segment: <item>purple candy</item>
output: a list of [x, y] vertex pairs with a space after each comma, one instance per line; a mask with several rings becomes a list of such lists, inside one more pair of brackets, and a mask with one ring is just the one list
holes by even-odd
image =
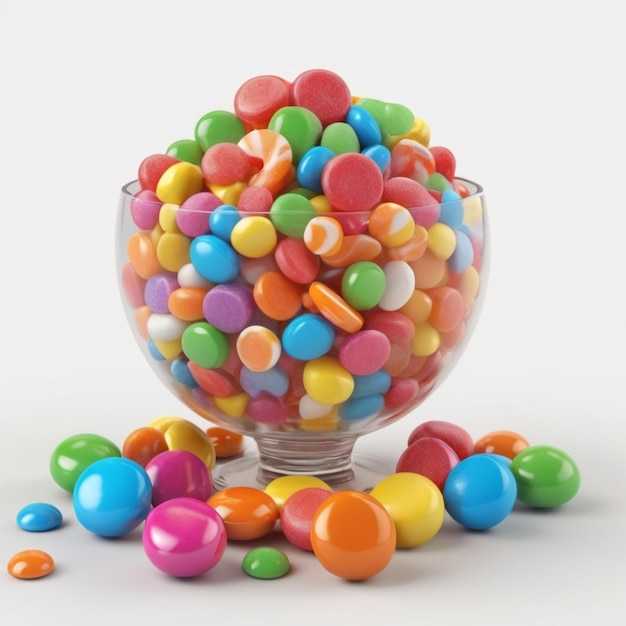
[[187, 497], [205, 501], [211, 496], [212, 486], [212, 481], [210, 473], [206, 465], [198, 456], [187, 450], [167, 450], [153, 457], [146, 465], [145, 469], [152, 484], [152, 505], [156, 506], [163, 502], [179, 497]]
[[238, 333], [250, 324], [256, 308], [252, 288], [236, 283], [215, 285], [206, 295], [203, 302], [203, 312], [206, 319], [209, 323], [219, 330], [226, 333]]
[[212, 211], [223, 203], [216, 195], [210, 192], [200, 192], [192, 195], [183, 202], [176, 214], [176, 222], [182, 233], [190, 237], [196, 237], [208, 233], [210, 229], [209, 224], [209, 218]]
[[149, 278], [145, 285], [144, 296], [145, 302], [152, 312], [157, 313], [169, 313], [168, 301], [171, 293], [180, 287], [176, 274], [172, 272], [164, 272]]

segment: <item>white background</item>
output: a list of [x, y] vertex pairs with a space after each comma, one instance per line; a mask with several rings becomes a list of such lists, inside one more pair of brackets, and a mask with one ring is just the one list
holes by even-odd
[[[19, 581], [0, 571], [0, 620], [3, 624], [42, 623], [47, 618], [68, 624], [97, 623], [381, 623], [623, 624], [625, 583], [624, 488], [626, 305], [624, 272], [626, 103], [624, 93], [625, 41], [616, 1], [438, 2], [248, 2], [4, 2], [0, 3], [0, 323], [2, 451], [0, 455], [0, 561], [6, 562], [16, 551], [34, 547], [50, 551], [58, 565], [53, 575], [37, 581]], [[179, 139], [192, 137], [195, 122], [209, 110], [229, 108], [238, 85], [256, 74], [273, 73], [289, 79], [314, 66], [330, 69], [345, 77], [353, 93], [405, 104], [429, 123], [433, 142], [455, 151], [459, 174], [485, 185], [491, 221], [492, 259], [488, 291], [479, 325], [461, 362], [440, 389], [416, 412], [388, 428], [358, 440], [357, 450], [394, 463], [413, 427], [429, 418], [456, 421], [476, 437], [495, 429], [515, 429], [534, 443], [558, 446], [577, 460], [583, 480], [578, 496], [562, 508], [542, 513], [519, 509], [490, 532], [470, 533], [447, 519], [441, 532], [423, 548], [397, 553], [383, 573], [363, 583], [349, 583], [326, 572], [311, 554], [286, 547], [293, 564], [291, 575], [273, 582], [246, 578], [239, 566], [247, 546], [231, 545], [219, 566], [198, 580], [180, 581], [161, 574], [144, 557], [138, 532], [116, 541], [93, 537], [74, 520], [70, 498], [53, 483], [47, 469], [51, 451], [63, 438], [79, 432], [96, 432], [120, 443], [130, 431], [166, 414], [197, 420], [157, 381], [132, 338], [121, 308], [114, 268], [114, 229], [119, 187], [135, 177], [140, 160]], [[16, 528], [15, 513], [34, 499], [57, 503], [67, 520], [60, 530], [34, 536]], [[274, 535], [265, 542], [286, 546]]]

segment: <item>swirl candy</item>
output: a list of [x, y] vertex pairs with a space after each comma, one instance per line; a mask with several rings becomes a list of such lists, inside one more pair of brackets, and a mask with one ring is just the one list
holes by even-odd
[[466, 338], [470, 313], [479, 294], [484, 235], [479, 187], [455, 177], [456, 158], [447, 146], [429, 147], [431, 129], [406, 106], [352, 93], [343, 77], [325, 69], [310, 69], [291, 79], [273, 75], [251, 77], [234, 93], [233, 111], [209, 111], [195, 123], [193, 139], [173, 141], [163, 154], [150, 154], [139, 164], [137, 180], [125, 188], [129, 208], [123, 226], [127, 254], [120, 264], [120, 281], [126, 308], [149, 359], [184, 402], [200, 415], [246, 431], [263, 430], [308, 433], [357, 428], [357, 422], [391, 420], [431, 393], [445, 365]]

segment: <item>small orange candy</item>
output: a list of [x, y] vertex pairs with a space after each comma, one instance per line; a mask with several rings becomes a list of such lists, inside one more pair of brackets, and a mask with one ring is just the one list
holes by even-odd
[[512, 459], [520, 452], [530, 446], [529, 441], [520, 434], [513, 431], [505, 430], [498, 430], [486, 434], [475, 441], [474, 448], [474, 454], [485, 453], [489, 453], [498, 454], [506, 457]]
[[122, 447], [122, 456], [136, 462], [143, 467], [147, 465], [149, 461], [157, 455], [169, 449], [163, 433], [155, 428], [145, 426], [138, 428], [131, 432], [124, 441]]
[[394, 522], [387, 510], [380, 502], [368, 494], [357, 491], [347, 490], [335, 493], [321, 503], [314, 516], [311, 529], [311, 542], [314, 553], [325, 569], [339, 577], [349, 580], [364, 580], [381, 572], [389, 563], [396, 549], [396, 531]]
[[223, 520], [228, 540], [251, 540], [261, 538], [271, 532], [279, 518], [279, 510], [273, 498], [262, 490], [252, 487], [228, 487], [212, 495], [207, 502], [217, 511]]
[[244, 439], [242, 435], [217, 426], [208, 428], [206, 432], [212, 442], [215, 449], [216, 458], [228, 458], [238, 454], [244, 449]]
[[7, 566], [8, 573], [14, 577], [20, 579], [34, 579], [43, 577], [49, 574], [54, 570], [55, 564], [53, 558], [46, 552], [36, 549], [29, 549], [18, 552], [10, 559]]

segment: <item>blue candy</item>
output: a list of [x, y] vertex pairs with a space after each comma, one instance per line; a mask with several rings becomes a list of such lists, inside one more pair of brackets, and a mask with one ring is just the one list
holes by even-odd
[[364, 419], [368, 417], [374, 417], [381, 411], [384, 405], [384, 399], [382, 395], [372, 395], [356, 398], [351, 398], [340, 405], [339, 410], [339, 417], [343, 420], [351, 421]]
[[464, 214], [464, 207], [463, 202], [459, 194], [452, 189], [447, 189], [442, 192], [440, 207], [440, 213], [438, 221], [447, 225], [451, 228], [455, 230], [460, 228], [463, 222]]
[[229, 244], [215, 235], [210, 234], [199, 236], [193, 239], [190, 245], [190, 258], [195, 270], [205, 279], [217, 283], [227, 283], [233, 281], [238, 277], [240, 270], [240, 262], [238, 254]]
[[309, 313], [305, 313], [292, 319], [285, 328], [282, 335], [282, 345], [285, 352], [294, 358], [302, 360], [311, 360], [324, 355], [331, 349], [335, 336], [333, 325], [320, 315]]
[[374, 144], [362, 150], [362, 154], [374, 160], [380, 170], [384, 173], [388, 167], [391, 159], [391, 153], [388, 148], [380, 144]]
[[210, 213], [209, 222], [211, 233], [226, 242], [230, 242], [230, 237], [233, 229], [237, 223], [241, 220], [241, 216], [235, 206], [226, 204], [217, 207]]
[[382, 140], [382, 134], [379, 125], [371, 113], [362, 107], [353, 104], [349, 109], [344, 121], [353, 128], [359, 140], [361, 150], [375, 144], [381, 144]]
[[506, 463], [496, 455], [488, 454], [474, 454], [460, 461], [449, 473], [444, 486], [443, 495], [446, 510], [453, 519], [462, 526], [476, 530], [482, 530], [492, 528], [501, 522], [511, 513], [517, 497], [517, 488], [515, 477]]
[[170, 366], [170, 373], [176, 381], [188, 387], [194, 388], [198, 386], [198, 384], [189, 370], [188, 363], [185, 359], [174, 359]]
[[469, 238], [462, 229], [455, 231], [456, 239], [456, 244], [455, 249], [448, 260], [448, 268], [453, 273], [461, 273], [467, 269], [472, 264], [474, 256], [473, 247]]
[[266, 392], [276, 397], [280, 397], [288, 391], [289, 385], [289, 376], [283, 367], [278, 364], [268, 370], [260, 372], [251, 370], [245, 366], [242, 367], [240, 373], [240, 383], [243, 390], [249, 395], [254, 398], [261, 394], [262, 392]]
[[385, 370], [379, 370], [371, 374], [365, 375], [353, 375], [354, 385], [354, 389], [350, 397], [352, 399], [379, 394], [384, 395], [389, 389], [391, 385], [391, 377]]
[[52, 530], [60, 526], [63, 519], [62, 513], [58, 508], [51, 504], [43, 502], [36, 502], [25, 505], [18, 513], [16, 519], [17, 525], [24, 530], [34, 532], [40, 532]]
[[319, 194], [323, 193], [321, 181], [322, 172], [327, 163], [336, 155], [331, 149], [324, 146], [314, 146], [305, 152], [298, 164], [296, 174], [298, 182], [301, 186], [314, 191]]

